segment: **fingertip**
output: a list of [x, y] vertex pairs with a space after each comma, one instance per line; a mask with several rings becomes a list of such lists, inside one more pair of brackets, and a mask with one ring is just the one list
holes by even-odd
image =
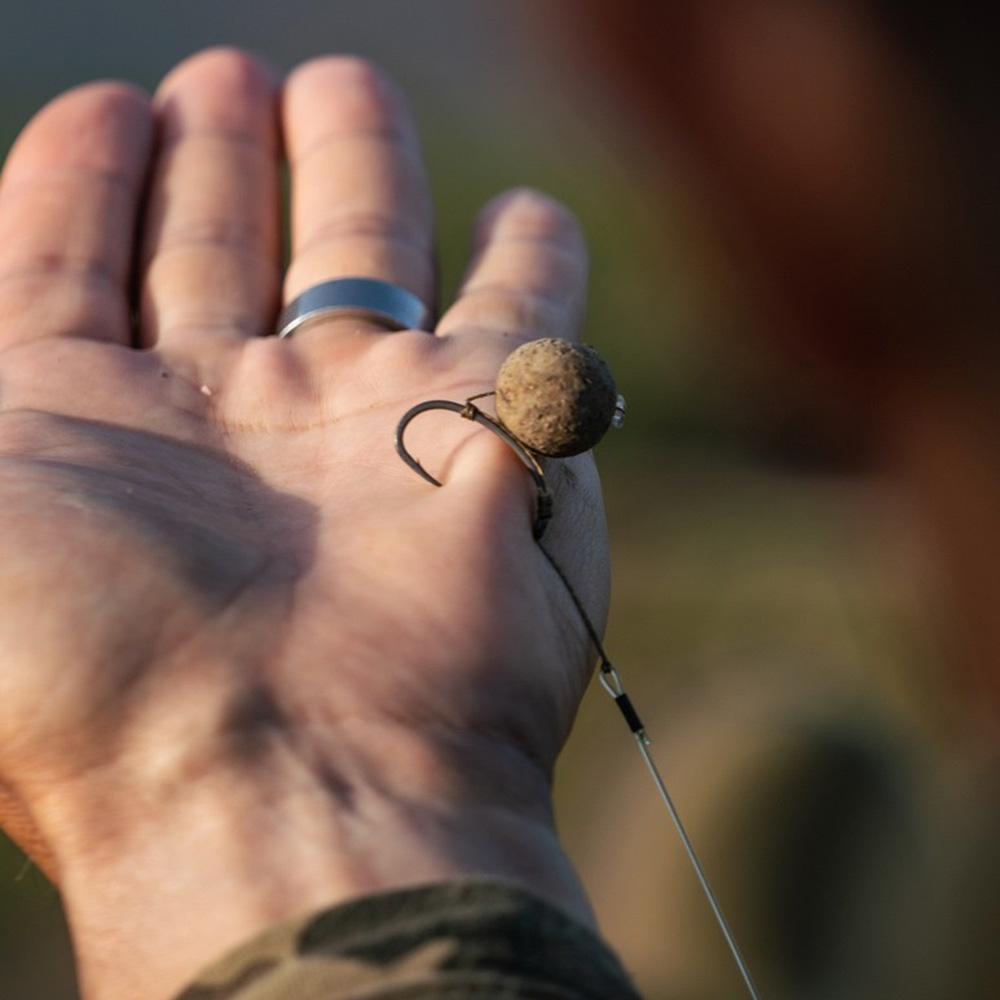
[[456, 300], [441, 319], [437, 329], [440, 335], [466, 331], [492, 331], [527, 339], [554, 337], [573, 339], [577, 338], [585, 305], [588, 256], [582, 228], [571, 210], [549, 196], [531, 188], [515, 188], [496, 197], [483, 208], [475, 224], [470, 261]]
[[149, 95], [137, 85], [115, 80], [103, 80], [80, 85], [58, 95], [37, 112], [24, 128], [13, 145], [5, 163], [3, 179], [6, 186], [23, 176], [30, 180], [45, 171], [70, 166], [99, 173], [115, 174], [120, 171], [123, 158], [129, 158], [128, 151], [148, 148], [151, 139], [153, 114]]
[[[237, 134], [245, 132], [258, 136], [260, 132], [260, 109], [273, 100], [279, 88], [279, 75], [265, 60], [242, 50], [226, 47], [218, 47], [199, 52], [182, 61], [164, 77], [156, 91], [154, 101], [161, 118], [163, 128], [168, 137], [173, 133], [199, 124], [188, 120], [209, 108], [212, 130]], [[201, 96], [199, 100], [177, 100], [180, 94]]]
[[[285, 82], [283, 100], [287, 128], [305, 131], [304, 125], [328, 137], [332, 128], [339, 133], [384, 133], [390, 135], [403, 134], [408, 141], [414, 141], [416, 135], [406, 98], [389, 75], [369, 59], [347, 55], [329, 55], [315, 58], [300, 65], [290, 73]], [[335, 95], [336, 121], [322, 123], [309, 120], [319, 111], [328, 110]], [[303, 153], [310, 151], [306, 143]]]
[[106, 79], [83, 84], [68, 91], [59, 98], [55, 99], [53, 103], [59, 102], [61, 98], [67, 101], [79, 102], [88, 101], [111, 113], [126, 115], [131, 114], [145, 117], [150, 113], [151, 99], [147, 91], [138, 85], [129, 81]]
[[586, 255], [586, 243], [583, 228], [576, 215], [560, 201], [535, 188], [521, 186], [504, 191], [488, 201], [478, 216], [474, 234], [475, 247], [496, 239], [515, 240], [520, 239], [548, 243], [578, 254]]
[[332, 82], [343, 86], [369, 90], [377, 92], [385, 90], [397, 93], [395, 84], [384, 70], [371, 60], [364, 57], [344, 54], [331, 54], [312, 58], [300, 64], [291, 71], [286, 80], [286, 86], [307, 87], [318, 83], [325, 86]]
[[196, 82], [206, 85], [221, 83], [252, 90], [274, 90], [279, 80], [279, 75], [267, 60], [248, 51], [228, 46], [218, 46], [199, 51], [181, 61], [167, 73], [157, 89], [157, 94], [168, 93], [178, 85]]

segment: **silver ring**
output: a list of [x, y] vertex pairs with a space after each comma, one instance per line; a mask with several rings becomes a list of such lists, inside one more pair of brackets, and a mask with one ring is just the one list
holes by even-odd
[[307, 324], [333, 314], [348, 315], [373, 321], [386, 325], [390, 331], [410, 329], [426, 330], [430, 319], [430, 310], [417, 296], [403, 288], [381, 280], [363, 277], [348, 277], [326, 281], [307, 288], [281, 311], [276, 330], [279, 338], [288, 337]]

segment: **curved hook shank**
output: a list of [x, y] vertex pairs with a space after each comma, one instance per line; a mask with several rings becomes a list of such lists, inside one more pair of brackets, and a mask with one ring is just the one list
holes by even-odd
[[444, 410], [456, 413], [483, 426], [502, 439], [515, 453], [530, 473], [536, 489], [536, 511], [533, 533], [536, 539], [541, 537], [552, 515], [553, 499], [548, 487], [543, 470], [535, 456], [499, 422], [489, 416], [469, 401], [462, 403], [450, 400], [437, 399], [425, 401], [414, 406], [405, 413], [397, 425], [395, 437], [397, 453], [406, 465], [428, 482], [439, 487], [443, 485], [439, 480], [426, 471], [419, 461], [410, 454], [404, 443], [405, 430], [415, 417], [430, 410]]

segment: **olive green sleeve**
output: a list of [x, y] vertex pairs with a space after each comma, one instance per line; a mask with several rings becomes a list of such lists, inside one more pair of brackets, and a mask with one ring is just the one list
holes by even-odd
[[273, 926], [214, 964], [178, 996], [177, 1000], [447, 1000], [640, 1000], [616, 958], [591, 931], [529, 893], [503, 882], [473, 881], [419, 887], [370, 896]]

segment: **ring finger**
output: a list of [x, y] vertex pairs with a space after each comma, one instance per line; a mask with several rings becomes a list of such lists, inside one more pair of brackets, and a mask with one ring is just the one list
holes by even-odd
[[[292, 255], [285, 283], [285, 302], [292, 300], [308, 287], [332, 279], [346, 277], [377, 278], [402, 287], [432, 307], [435, 288], [431, 202], [415, 128], [401, 97], [389, 81], [363, 60], [333, 56], [308, 63], [293, 74], [286, 85], [284, 100], [285, 143], [291, 171], [291, 219]], [[383, 325], [350, 317], [323, 320], [324, 326], [385, 331]]]

